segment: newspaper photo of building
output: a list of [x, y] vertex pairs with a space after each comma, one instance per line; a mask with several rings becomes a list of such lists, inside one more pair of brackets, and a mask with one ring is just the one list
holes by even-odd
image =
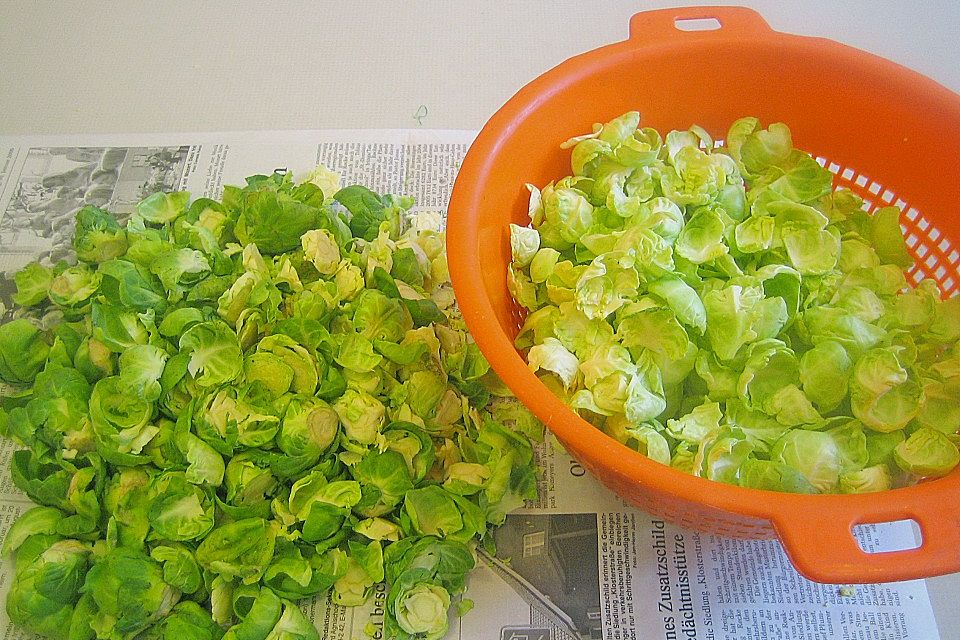
[[597, 518], [595, 514], [515, 514], [507, 517], [506, 523], [494, 532], [497, 553], [495, 557], [484, 554], [483, 561], [531, 608], [531, 622], [529, 626], [513, 625], [501, 628], [501, 640], [592, 640], [602, 638], [600, 591], [598, 572]]

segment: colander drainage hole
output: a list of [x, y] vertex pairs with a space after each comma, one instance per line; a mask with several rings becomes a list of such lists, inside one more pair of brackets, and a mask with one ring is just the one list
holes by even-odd
[[[923, 543], [922, 533], [918, 523], [913, 518], [893, 521], [870, 524], [858, 524], [853, 526], [853, 535], [861, 549], [867, 553], [872, 553], [902, 551], [919, 548]], [[908, 527], [912, 535], [904, 535], [903, 528]]]

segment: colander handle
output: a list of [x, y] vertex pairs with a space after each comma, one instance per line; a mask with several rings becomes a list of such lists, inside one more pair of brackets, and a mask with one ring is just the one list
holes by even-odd
[[635, 14], [631, 17], [629, 26], [630, 40], [642, 40], [645, 44], [655, 40], [700, 39], [710, 39], [720, 37], [728, 38], [732, 36], [756, 38], [774, 32], [760, 14], [750, 8], [730, 6], [692, 6], [646, 11]]
[[[955, 510], [955, 500], [947, 499], [938, 506], [934, 500], [926, 503], [922, 512], [901, 507], [890, 513], [879, 511], [861, 511], [854, 517], [827, 506], [815, 509], [791, 510], [789, 516], [773, 523], [786, 552], [799, 572], [813, 581], [832, 584], [889, 582], [924, 578], [960, 571], [960, 515]], [[853, 535], [854, 525], [899, 521], [912, 519], [919, 526], [922, 538], [920, 546], [909, 549], [871, 553], [863, 550]]]

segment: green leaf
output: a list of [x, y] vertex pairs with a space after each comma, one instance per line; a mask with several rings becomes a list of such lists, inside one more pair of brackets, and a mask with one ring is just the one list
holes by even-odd
[[340, 190], [333, 195], [334, 199], [342, 205], [350, 212], [351, 216], [349, 223], [350, 229], [354, 236], [371, 242], [376, 237], [381, 223], [387, 220], [384, 204], [376, 193], [361, 185], [351, 185]]
[[171, 585], [164, 581], [161, 565], [140, 551], [119, 547], [110, 551], [92, 566], [87, 576], [84, 588], [92, 596], [94, 613], [89, 624], [99, 637], [130, 639], [166, 616], [179, 599], [179, 592]]
[[126, 230], [120, 226], [115, 217], [107, 211], [93, 206], [86, 206], [77, 211], [75, 218], [74, 235], [72, 244], [79, 260], [95, 263], [101, 263], [121, 256], [126, 252], [128, 245]]
[[0, 379], [11, 384], [20, 384], [32, 382], [44, 364], [50, 349], [40, 332], [30, 321], [21, 318], [0, 325]]
[[924, 477], [938, 477], [944, 475], [953, 469], [960, 461], [960, 454], [956, 444], [940, 431], [922, 426], [903, 442], [898, 445], [894, 451], [894, 457], [898, 466], [905, 471]]
[[61, 540], [56, 536], [36, 535], [27, 540], [16, 553], [16, 570], [13, 583], [7, 596], [6, 610], [11, 622], [28, 631], [53, 638], [66, 640], [75, 605], [80, 598], [80, 594], [88, 569], [90, 552], [88, 547], [75, 540]]
[[189, 372], [201, 386], [215, 386], [235, 379], [242, 372], [242, 354], [236, 336], [228, 326], [221, 322], [203, 322], [194, 325], [181, 335], [179, 342], [180, 349], [192, 355], [187, 366]]
[[418, 287], [423, 286], [424, 280], [424, 274], [416, 254], [412, 248], [408, 247], [399, 247], [393, 254], [393, 264], [391, 270], [391, 276], [406, 283]]
[[17, 272], [14, 276], [17, 291], [12, 297], [13, 302], [24, 307], [34, 306], [47, 299], [49, 289], [53, 279], [53, 271], [37, 262], [31, 262]]
[[246, 194], [241, 204], [241, 209], [234, 232], [239, 240], [245, 244], [255, 244], [263, 254], [272, 255], [292, 250], [301, 246], [301, 236], [308, 231], [320, 227], [322, 214], [319, 208], [305, 204], [284, 193], [279, 193], [270, 189], [262, 189]]
[[273, 555], [276, 538], [276, 525], [261, 518], [251, 518], [218, 526], [201, 542], [196, 551], [196, 558], [201, 567], [229, 579], [237, 579], [246, 584], [253, 584], [262, 576]]
[[431, 324], [446, 324], [447, 318], [439, 308], [436, 303], [428, 299], [403, 299], [402, 301], [413, 321], [415, 327], [420, 327], [427, 326]]
[[785, 464], [771, 460], [757, 459], [750, 459], [743, 462], [740, 468], [739, 485], [748, 488], [806, 494], [817, 493], [816, 489], [799, 470]]
[[159, 224], [166, 224], [172, 222], [185, 212], [190, 196], [189, 192], [172, 192], [168, 193], [153, 193], [136, 205], [136, 212], [146, 221]]
[[899, 207], [887, 206], [877, 210], [871, 217], [871, 235], [869, 239], [878, 256], [882, 262], [896, 265], [904, 269], [911, 267], [914, 261], [908, 251], [905, 239], [899, 221], [901, 213]]
[[405, 510], [410, 517], [413, 526], [416, 531], [424, 535], [435, 535], [442, 537], [459, 532], [463, 526], [463, 520], [462, 515], [456, 503], [448, 492], [438, 486], [429, 486], [409, 491], [405, 494], [404, 499]]
[[162, 348], [149, 345], [137, 345], [122, 353], [119, 358], [120, 376], [120, 383], [133, 393], [149, 401], [154, 401], [159, 398], [161, 390], [160, 379], [162, 375], [168, 355]]

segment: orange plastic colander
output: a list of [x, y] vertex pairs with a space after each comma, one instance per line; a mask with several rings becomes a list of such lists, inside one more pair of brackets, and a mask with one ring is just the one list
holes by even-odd
[[[547, 424], [574, 457], [608, 487], [643, 510], [684, 526], [735, 537], [780, 539], [797, 570], [814, 581], [839, 583], [878, 582], [918, 578], [960, 571], [960, 471], [912, 487], [862, 495], [796, 495], [741, 488], [694, 477], [659, 464], [611, 439], [572, 412], [531, 373], [512, 343], [522, 317], [508, 294], [505, 275], [510, 258], [508, 222], [528, 223], [526, 181], [541, 186], [569, 173], [569, 152], [558, 148], [561, 142], [629, 110], [640, 110], [643, 125], [666, 131], [699, 124], [719, 138], [736, 118], [754, 114], [764, 123], [783, 122], [790, 126], [796, 146], [810, 152], [836, 175], [835, 184], [855, 190], [873, 208], [894, 203], [902, 208], [901, 224], [916, 262], [911, 278], [933, 277], [946, 295], [956, 295], [960, 286], [960, 97], [930, 79], [891, 62], [826, 39], [795, 36], [773, 31], [756, 11], [736, 7], [698, 7], [642, 12], [631, 17], [629, 39], [573, 57], [529, 83], [492, 116], [470, 149], [457, 178], [449, 208], [447, 238], [450, 270], [459, 305], [480, 349], [510, 389]], [[864, 553], [853, 536], [854, 525], [906, 519], [917, 522], [924, 540], [917, 549], [878, 553]], [[715, 18], [721, 27], [710, 31], [683, 31], [681, 20]]]

